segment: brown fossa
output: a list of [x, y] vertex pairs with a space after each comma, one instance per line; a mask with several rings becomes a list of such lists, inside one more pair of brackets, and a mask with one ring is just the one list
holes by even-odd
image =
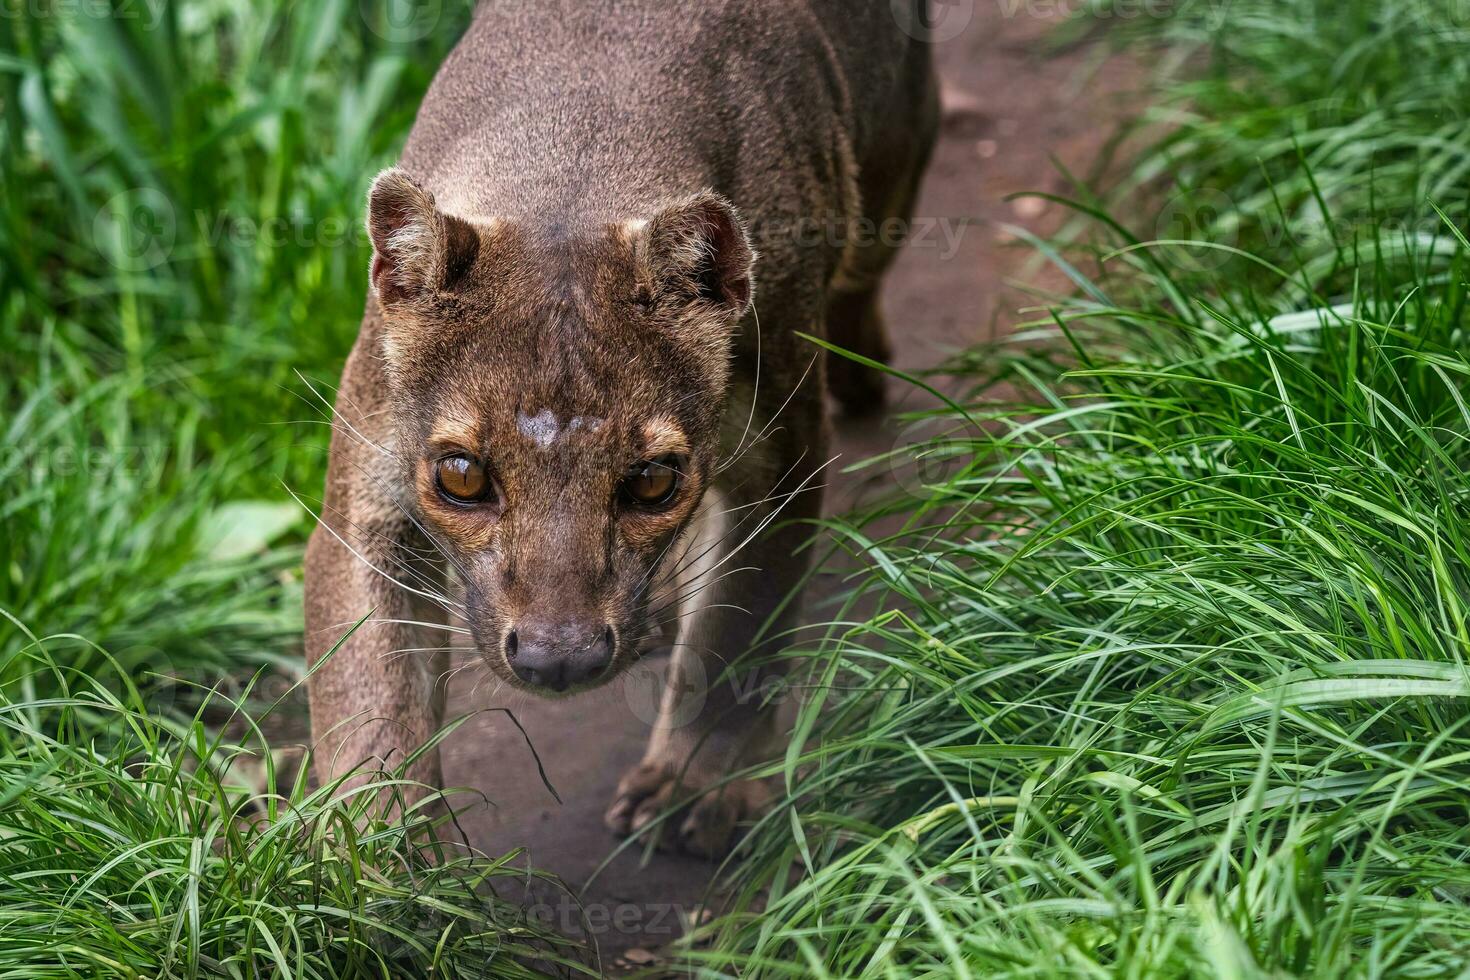
[[[643, 762], [624, 778], [606, 816], [615, 833], [635, 832], [665, 805], [687, 801], [665, 842], [714, 856], [765, 800], [760, 784], [742, 781], [704, 792], [771, 749], [780, 734], [759, 693], [771, 646], [796, 622], [798, 603], [787, 600], [805, 573], [803, 520], [818, 516], [827, 442], [823, 390], [851, 413], [882, 406], [882, 375], [846, 359], [824, 357], [798, 333], [815, 334], [879, 362], [888, 356], [876, 295], [896, 243], [855, 240], [855, 222], [907, 221], [935, 136], [938, 106], [928, 47], [904, 30], [891, 0], [544, 0], [485, 3], [429, 88], [399, 165], [376, 176], [366, 217], [374, 249], [364, 321], [340, 384], [324, 506], [306, 560], [307, 654], [313, 664], [367, 617], [309, 680], [317, 777], [326, 780], [368, 760], [401, 761], [441, 725], [450, 633], [467, 633], [486, 667], [510, 686], [562, 697], [612, 680], [661, 637], [674, 636], [671, 689], [693, 675], [709, 680], [703, 708], [690, 724], [656, 725]], [[409, 774], [427, 785], [440, 784], [438, 752], [424, 753]]]

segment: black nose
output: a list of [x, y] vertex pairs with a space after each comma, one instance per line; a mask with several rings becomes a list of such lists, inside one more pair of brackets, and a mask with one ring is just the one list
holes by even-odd
[[575, 684], [595, 679], [605, 671], [612, 659], [615, 645], [611, 626], [590, 626], [584, 623], [550, 623], [522, 622], [507, 635], [505, 643], [506, 657], [517, 677], [528, 684], [560, 692]]

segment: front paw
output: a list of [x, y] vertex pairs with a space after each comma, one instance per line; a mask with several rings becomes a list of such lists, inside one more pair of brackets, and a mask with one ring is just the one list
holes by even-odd
[[737, 828], [764, 812], [772, 795], [762, 780], [739, 780], [721, 783], [719, 775], [699, 773], [696, 767], [645, 762], [628, 772], [621, 781], [614, 799], [605, 816], [606, 826], [620, 836], [637, 835], [673, 806], [678, 808], [676, 815], [654, 827], [658, 846], [712, 859], [724, 856], [731, 849]]

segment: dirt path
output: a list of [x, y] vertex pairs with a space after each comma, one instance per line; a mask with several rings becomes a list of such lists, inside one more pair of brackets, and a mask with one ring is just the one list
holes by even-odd
[[[1123, 111], [1117, 94], [1133, 85], [1138, 72], [1117, 60], [1095, 67], [1093, 53], [1079, 50], [1047, 58], [1041, 42], [1049, 24], [1017, 0], [945, 0], [952, 17], [973, 10], [967, 27], [936, 46], [947, 106], [943, 137], [918, 206], [913, 238], [888, 280], [884, 300], [898, 368], [930, 367], [950, 353], [1005, 330], [1020, 297], [1004, 285], [1024, 256], [1000, 227], [1004, 223], [1049, 230], [1059, 216], [1036, 209], [1035, 202], [1005, 203], [1005, 196], [1027, 190], [1062, 190], [1063, 184], [1049, 158], [1055, 156], [1076, 172], [1086, 172]], [[532, 754], [504, 712], [480, 712], [447, 744], [446, 781], [482, 791], [494, 802], [465, 813], [461, 823], [474, 844], [493, 854], [523, 844], [533, 865], [558, 873], [573, 888], [582, 889], [617, 845], [600, 821], [621, 772], [638, 760], [648, 734], [646, 695], [635, 683], [619, 684], [570, 702], [544, 702], [509, 693], [454, 691], [451, 714], [486, 708], [510, 708], [523, 725], [562, 801], [559, 805], [542, 784]], [[582, 893], [582, 903], [607, 963], [630, 947], [657, 948], [679, 935], [682, 918], [696, 909], [714, 867], [692, 859], [656, 853], [644, 863], [641, 848], [620, 853]], [[891, 448], [896, 437], [885, 425], [840, 430], [838, 448], [848, 461]], [[537, 913], [573, 928], [579, 916], [575, 902], [541, 891]], [[853, 486], [838, 486], [829, 498], [836, 507], [855, 493]], [[895, 402], [902, 406], [909, 393], [894, 390]]]

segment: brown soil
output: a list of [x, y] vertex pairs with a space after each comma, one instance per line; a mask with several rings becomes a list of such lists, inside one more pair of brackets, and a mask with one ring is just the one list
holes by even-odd
[[[1061, 214], [1032, 200], [1005, 201], [1008, 195], [1026, 191], [1065, 191], [1066, 183], [1050, 158], [1055, 157], [1074, 173], [1088, 173], [1125, 110], [1119, 94], [1134, 88], [1139, 72], [1130, 64], [1100, 58], [1095, 47], [1047, 54], [1048, 20], [1028, 14], [1026, 2], [978, 0], [968, 29], [936, 46], [945, 95], [945, 130], [917, 209], [914, 236], [887, 281], [884, 303], [898, 368], [932, 367], [948, 355], [1007, 329], [1023, 300], [1008, 276], [1058, 286], [1056, 279], [1024, 262], [1029, 256], [1001, 226], [1013, 224], [1044, 232], [1055, 229]], [[445, 775], [449, 786], [473, 787], [492, 803], [472, 806], [460, 821], [472, 844], [492, 854], [524, 845], [530, 863], [559, 875], [580, 894], [580, 902], [537, 889], [537, 914], [572, 929], [584, 913], [610, 971], [619, 955], [631, 949], [633, 961], [677, 937], [684, 919], [698, 909], [715, 867], [703, 861], [630, 847], [613, 855], [619, 843], [602, 827], [601, 816], [623, 771], [639, 759], [649, 730], [641, 699], [618, 684], [571, 701], [545, 703], [485, 685], [452, 693], [451, 714], [478, 712], [446, 745]], [[889, 449], [897, 438], [889, 425], [840, 425], [837, 448], [848, 461]], [[530, 739], [561, 804], [544, 786], [531, 750], [504, 711], [511, 708]], [[834, 509], [854, 497], [856, 485], [840, 483], [828, 496]], [[893, 385], [894, 403], [914, 405], [913, 394]], [[942, 231], [946, 223], [959, 242], [951, 248]]]

